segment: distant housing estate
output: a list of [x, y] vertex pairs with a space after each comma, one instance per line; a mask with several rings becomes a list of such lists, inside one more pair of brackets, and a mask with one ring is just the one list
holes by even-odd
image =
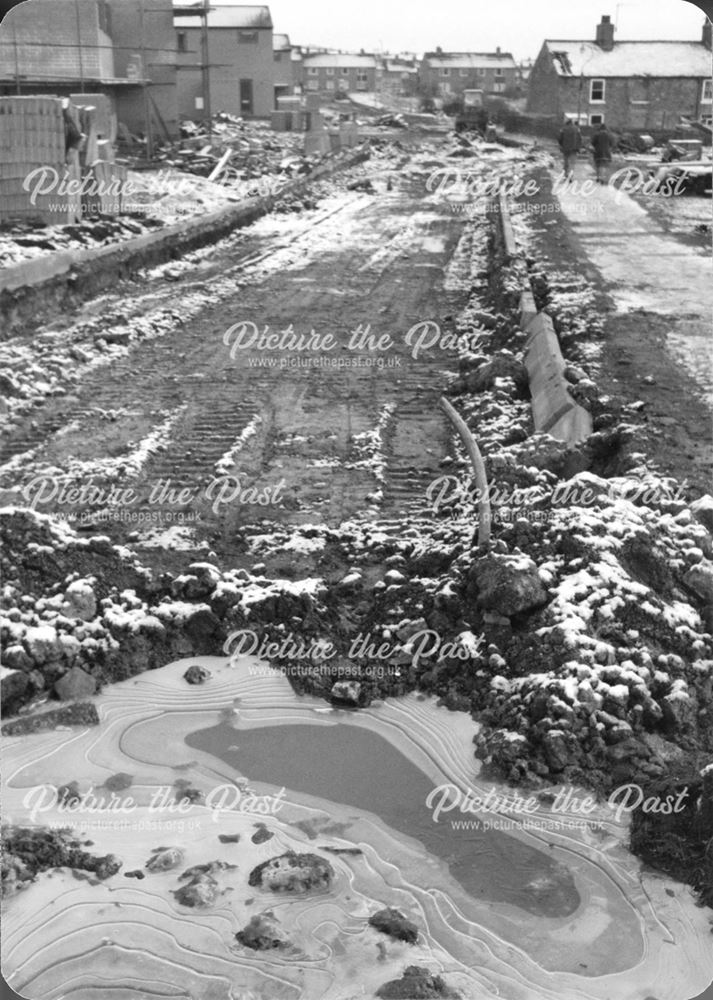
[[611, 17], [603, 16], [591, 39], [545, 40], [533, 65], [517, 64], [509, 52], [444, 52], [440, 47], [422, 56], [339, 52], [292, 44], [288, 35], [274, 31], [269, 5], [206, 3], [201, 0], [32, 0], [11, 10], [0, 27], [0, 95], [89, 93], [108, 96], [119, 121], [133, 133], [155, 138], [177, 137], [181, 119], [198, 119], [220, 110], [247, 117], [269, 118], [280, 98], [305, 93], [327, 100], [346, 93], [374, 92], [383, 98], [418, 94], [447, 102], [459, 99], [465, 90], [481, 90], [485, 97], [511, 98], [527, 92], [527, 112], [560, 121], [567, 116], [593, 127], [602, 122], [621, 130], [663, 130], [675, 128], [682, 118], [709, 124], [712, 118], [711, 55], [711, 23], [706, 21], [701, 38], [693, 41], [617, 41]]

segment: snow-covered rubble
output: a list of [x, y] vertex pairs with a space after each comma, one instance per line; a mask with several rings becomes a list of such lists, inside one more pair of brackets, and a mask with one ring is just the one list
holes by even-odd
[[[574, 393], [593, 414], [595, 433], [574, 449], [531, 430], [529, 395], [521, 370], [524, 339], [511, 308], [524, 274], [497, 260], [479, 273], [470, 305], [461, 316], [461, 373], [450, 388], [486, 459], [493, 515], [491, 553], [471, 552], [459, 560], [469, 597], [482, 609], [488, 656], [480, 669], [471, 705], [484, 724], [476, 751], [489, 767], [513, 781], [570, 780], [605, 788], [624, 780], [650, 780], [664, 776], [673, 759], [682, 765], [688, 754], [713, 753], [713, 649], [710, 586], [713, 552], [709, 498], [692, 501], [685, 488], [661, 474], [647, 457], [636, 451], [636, 407], [618, 408], [596, 393], [597, 359], [602, 328], [588, 283], [532, 270], [535, 296], [555, 313]], [[482, 308], [489, 302], [506, 309], [483, 323]], [[464, 495], [454, 490], [451, 511], [463, 511]]]

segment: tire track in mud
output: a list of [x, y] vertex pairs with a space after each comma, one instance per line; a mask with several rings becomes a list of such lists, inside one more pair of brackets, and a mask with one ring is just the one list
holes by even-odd
[[[243, 241], [238, 260], [226, 240], [225, 270], [206, 280], [203, 290], [216, 282], [216, 301], [166, 334], [131, 345], [127, 354], [100, 368], [90, 369], [71, 395], [49, 399], [3, 449], [2, 460], [25, 455], [22, 483], [45, 467], [66, 468], [70, 456], [88, 462], [114, 454], [120, 480], [123, 457], [149, 436], [171, 411], [184, 407], [165, 443], [146, 459], [138, 475], [127, 482], [140, 498], [137, 509], [143, 509], [159, 482], [197, 497], [205, 528], [224, 535], [265, 517], [287, 523], [321, 522], [333, 525], [365, 514], [376, 520], [425, 511], [425, 491], [451, 449], [450, 429], [436, 407], [456, 355], [435, 345], [417, 354], [402, 338], [416, 324], [432, 320], [445, 330], [466, 294], [443, 281], [463, 228], [463, 222], [424, 205], [413, 178], [400, 191], [367, 199], [349, 197], [292, 237], [259, 235], [255, 252]], [[276, 333], [293, 325], [296, 333], [333, 334], [336, 345], [332, 351], [280, 352], [251, 349], [232, 353], [222, 337], [231, 324], [246, 321]], [[258, 493], [285, 482], [282, 503], [267, 508], [249, 500], [214, 513], [204, 489], [226, 469]], [[348, 336], [359, 327], [394, 339], [389, 351], [347, 349]], [[178, 314], [196, 286], [195, 271], [184, 264], [183, 274], [173, 282], [171, 304]], [[226, 467], [227, 455], [257, 417], [260, 427]], [[228, 273], [238, 278], [232, 292], [222, 299], [220, 283]], [[107, 521], [110, 535], [121, 538], [127, 531]], [[165, 298], [160, 287], [146, 293], [147, 299]], [[314, 367], [319, 355], [338, 367]]]

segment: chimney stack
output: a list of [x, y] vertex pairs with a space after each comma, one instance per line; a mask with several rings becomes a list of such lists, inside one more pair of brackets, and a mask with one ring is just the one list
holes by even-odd
[[712, 46], [712, 26], [711, 21], [707, 17], [704, 23], [702, 33], [702, 42], [710, 51]]
[[611, 17], [608, 15], [603, 15], [601, 21], [596, 30], [596, 44], [606, 51], [612, 51], [614, 44], [614, 26], [611, 22]]

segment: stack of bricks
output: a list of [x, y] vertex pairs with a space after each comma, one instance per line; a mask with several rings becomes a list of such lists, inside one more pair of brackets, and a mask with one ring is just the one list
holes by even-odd
[[[61, 99], [50, 97], [19, 96], [0, 98], [0, 222], [24, 221], [29, 222], [36, 220], [49, 225], [60, 225], [78, 221], [81, 217], [81, 199], [79, 193], [80, 172], [76, 156], [67, 165], [65, 154], [65, 130]], [[65, 190], [70, 181], [70, 191]]]

